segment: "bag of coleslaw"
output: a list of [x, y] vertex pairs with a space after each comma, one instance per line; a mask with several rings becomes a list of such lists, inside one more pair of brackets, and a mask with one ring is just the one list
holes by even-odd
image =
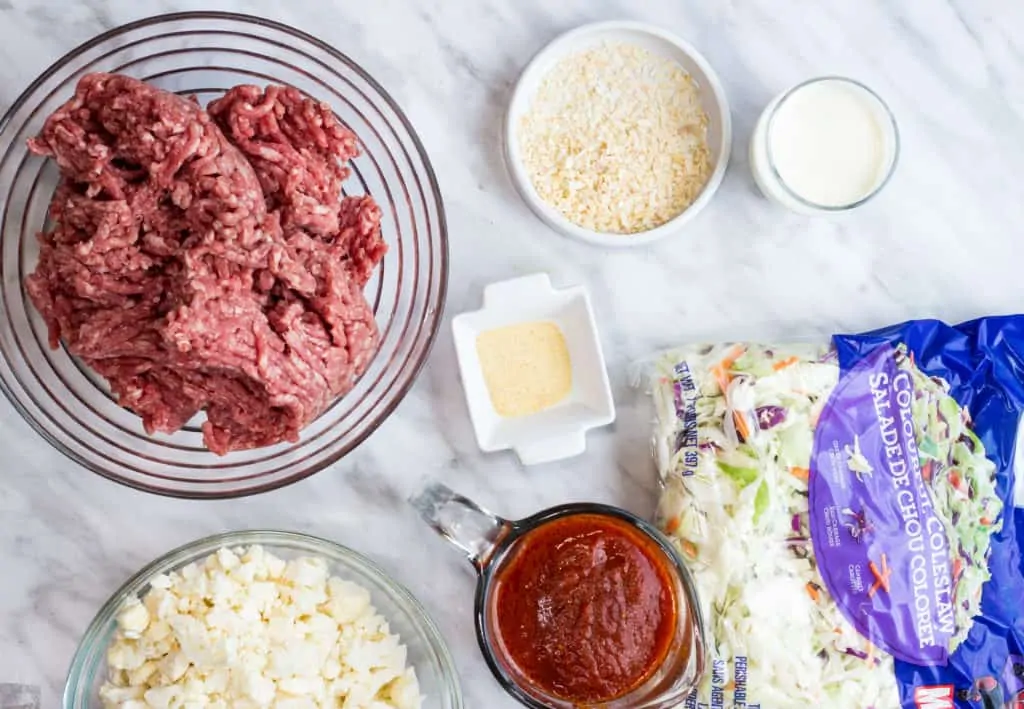
[[1024, 514], [1014, 514], [1014, 457], [1024, 398], [1024, 316], [985, 318], [957, 326], [921, 320], [862, 335], [834, 337], [828, 344], [768, 345], [737, 343], [681, 347], [656, 358], [651, 383], [657, 416], [655, 448], [663, 486], [656, 520], [687, 560], [698, 588], [709, 648], [709, 671], [684, 707], [744, 709], [962, 709], [968, 707], [1024, 709]]

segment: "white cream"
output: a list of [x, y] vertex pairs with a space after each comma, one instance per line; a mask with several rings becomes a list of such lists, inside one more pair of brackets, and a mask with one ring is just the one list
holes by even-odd
[[894, 165], [897, 140], [895, 125], [882, 101], [869, 90], [849, 80], [830, 78], [810, 82], [780, 96], [769, 104], [757, 125], [751, 144], [751, 164], [755, 179], [764, 194], [790, 209], [807, 213], [848, 208], [870, 196], [884, 182]]

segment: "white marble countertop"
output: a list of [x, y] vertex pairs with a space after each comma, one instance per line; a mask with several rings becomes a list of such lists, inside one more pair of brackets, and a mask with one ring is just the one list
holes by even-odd
[[[174, 546], [215, 531], [257, 527], [292, 529], [329, 537], [372, 556], [418, 595], [438, 621], [454, 653], [470, 709], [517, 707], [493, 682], [476, 648], [471, 619], [473, 576], [459, 555], [430, 534], [403, 501], [416, 480], [427, 472], [508, 517], [570, 500], [610, 501], [647, 516], [653, 508], [657, 486], [648, 453], [648, 410], [628, 385], [627, 364], [656, 347], [697, 338], [824, 336], [834, 331], [857, 331], [920, 316], [955, 320], [1023, 309], [1020, 226], [1024, 220], [1024, 4], [1002, 0], [807, 3], [796, 0], [722, 0], [718, 2], [487, 0], [377, 0], [373, 2], [252, 0], [217, 4], [218, 8], [267, 15], [322, 37], [361, 63], [404, 107], [431, 155], [445, 196], [450, 226], [452, 268], [446, 321], [425, 372], [401, 407], [353, 456], [306, 482], [250, 499], [205, 503], [161, 499], [120, 487], [74, 466], [35, 435], [4, 400], [0, 406], [0, 681], [41, 685], [44, 707], [56, 706], [74, 645], [99, 605], [131, 572]], [[625, 17], [656, 22], [692, 41], [718, 70], [732, 104], [735, 132], [732, 163], [717, 198], [686, 231], [654, 248], [612, 253], [569, 241], [544, 228], [514, 194], [499, 157], [499, 121], [512, 81], [529, 56], [560, 31], [591, 20]], [[523, 470], [510, 455], [483, 456], [476, 448], [459, 384], [448, 323], [452, 315], [477, 306], [486, 282], [541, 269], [557, 283], [580, 282], [592, 289], [619, 410], [618, 424], [591, 436], [586, 456], [561, 464]], [[787, 214], [757, 196], [746, 166], [747, 139], [757, 114], [773, 94], [811, 75], [847, 74], [870, 84], [890, 102], [902, 129], [902, 160], [893, 182], [876, 201], [841, 220], [816, 221]], [[210, 8], [211, 3], [188, 0], [136, 1], [0, 0], [0, 103], [5, 109], [31, 80], [62, 53], [103, 30], [150, 12]]]

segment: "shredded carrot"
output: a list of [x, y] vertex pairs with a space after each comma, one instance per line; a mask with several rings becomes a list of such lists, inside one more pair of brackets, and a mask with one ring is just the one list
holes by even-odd
[[813, 601], [817, 602], [819, 599], [819, 589], [816, 584], [812, 582], [808, 582], [805, 587], [808, 594]]
[[737, 359], [745, 353], [745, 347], [737, 343], [722, 360], [722, 364], [730, 369]]
[[928, 460], [922, 468], [922, 477], [926, 482], [930, 482], [932, 478], [933, 470], [933, 460]]
[[698, 556], [698, 552], [697, 548], [695, 544], [689, 540], [684, 540], [682, 543], [683, 549], [685, 554], [691, 558], [695, 558]]
[[745, 349], [742, 345], [735, 345], [723, 358], [720, 362], [711, 367], [710, 371], [716, 382], [723, 393], [727, 390], [731, 377], [729, 371], [732, 367], [737, 359], [744, 353]]
[[666, 533], [671, 534], [678, 530], [681, 523], [680, 517], [676, 516], [670, 519], [667, 523], [665, 527]]
[[733, 411], [733, 417], [737, 431], [742, 440], [746, 441], [750, 440], [751, 434], [749, 425], [745, 417], [739, 411]]
[[981, 525], [985, 526], [989, 526], [992, 524], [991, 520], [987, 517], [982, 516], [979, 521]]
[[869, 597], [873, 596], [876, 591], [880, 588], [888, 593], [890, 590], [890, 578], [892, 572], [888, 565], [886, 555], [882, 553], [880, 566], [873, 561], [870, 561], [869, 568], [875, 579], [875, 581], [870, 588], [868, 593]]
[[805, 482], [809, 481], [809, 474], [810, 472], [808, 468], [798, 467], [792, 467], [788, 470], [793, 476]]
[[953, 487], [959, 490], [961, 487], [961, 478], [957, 469], [951, 469], [949, 473], [949, 477], [950, 483]]
[[724, 691], [728, 691], [730, 692], [734, 690], [735, 688], [735, 681], [731, 680], [723, 687]]
[[723, 394], [726, 392], [729, 382], [729, 376], [725, 368], [720, 364], [715, 364], [710, 369], [711, 373]]
[[867, 655], [866, 660], [871, 661], [874, 656], [876, 648], [871, 642], [867, 642]]
[[881, 553], [881, 567], [883, 574], [881, 581], [883, 589], [888, 593], [890, 590], [890, 579], [892, 572], [888, 564], [886, 553]]
[[792, 365], [798, 362], [798, 358], [795, 356], [791, 356], [774, 364], [772, 368], [776, 371], [779, 371]]
[[961, 558], [955, 558], [953, 562], [953, 566], [952, 575], [954, 579], [958, 579], [962, 571], [963, 563]]

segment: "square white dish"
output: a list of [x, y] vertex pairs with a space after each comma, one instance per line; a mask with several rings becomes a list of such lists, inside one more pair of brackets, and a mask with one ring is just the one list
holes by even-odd
[[[583, 453], [586, 447], [586, 431], [614, 422], [615, 410], [602, 349], [588, 292], [581, 286], [554, 289], [547, 274], [535, 274], [488, 285], [484, 291], [482, 309], [457, 315], [452, 324], [456, 352], [470, 416], [479, 447], [486, 452], [512, 449], [525, 466], [565, 459]], [[498, 414], [491, 401], [477, 351], [477, 337], [483, 332], [511, 325], [533, 321], [553, 322], [561, 331], [568, 347], [572, 371], [571, 391], [561, 402], [536, 414], [514, 418], [505, 418]]]

